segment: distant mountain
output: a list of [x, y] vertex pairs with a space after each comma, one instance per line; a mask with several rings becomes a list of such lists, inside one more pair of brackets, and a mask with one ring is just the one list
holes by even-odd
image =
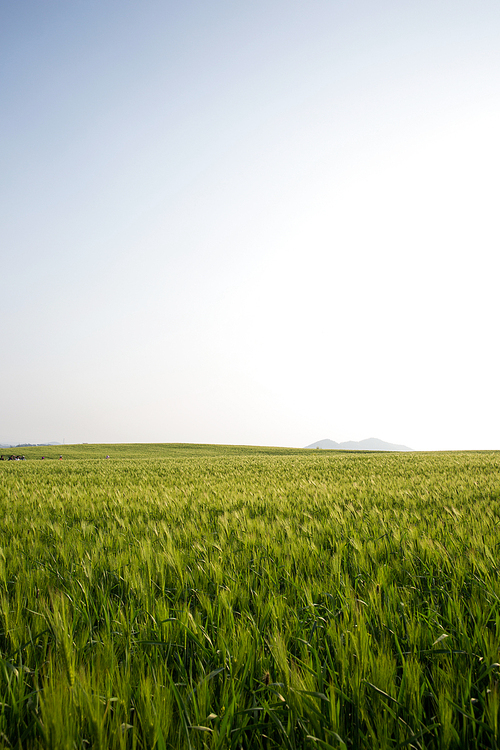
[[61, 445], [61, 443], [56, 441], [55, 442], [35, 444], [24, 443], [22, 444], [0, 444], [0, 449], [14, 448], [19, 447], [25, 447], [48, 446], [54, 446]]
[[369, 438], [361, 441], [349, 441], [340, 443], [327, 439], [318, 441], [305, 447], [308, 449], [341, 450], [354, 450], [377, 451], [410, 451], [414, 450], [406, 446], [393, 444], [374, 438]]

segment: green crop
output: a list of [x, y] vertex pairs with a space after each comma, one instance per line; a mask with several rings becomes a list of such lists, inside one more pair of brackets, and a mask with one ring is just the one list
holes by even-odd
[[377, 454], [211, 446], [71, 446], [24, 448], [26, 462], [0, 462], [0, 748], [88, 748], [339, 749], [376, 748], [495, 748], [500, 746], [500, 533], [500, 456], [499, 452]]

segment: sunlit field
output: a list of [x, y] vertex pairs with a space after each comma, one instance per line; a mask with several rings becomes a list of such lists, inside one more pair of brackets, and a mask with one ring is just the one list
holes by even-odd
[[118, 446], [23, 447], [27, 461], [0, 462], [0, 748], [117, 748], [348, 749], [367, 748], [495, 748], [500, 746], [500, 452], [382, 454], [209, 446]]

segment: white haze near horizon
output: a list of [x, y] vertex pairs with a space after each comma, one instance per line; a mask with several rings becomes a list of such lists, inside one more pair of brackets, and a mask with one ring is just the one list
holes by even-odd
[[325, 437], [340, 442], [373, 437], [422, 449], [500, 449], [500, 400], [497, 380], [500, 132], [500, 6], [497, 1], [437, 0], [255, 0], [251, 3], [106, 0], [4, 0], [0, 7], [0, 193], [0, 303], [1, 309], [0, 442], [191, 442], [303, 446]]

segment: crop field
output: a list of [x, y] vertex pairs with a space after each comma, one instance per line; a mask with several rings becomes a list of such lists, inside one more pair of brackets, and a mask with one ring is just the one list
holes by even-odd
[[500, 748], [500, 452], [386, 454], [184, 445], [80, 446], [23, 448], [27, 461], [0, 462], [0, 747], [24, 749], [264, 749]]

